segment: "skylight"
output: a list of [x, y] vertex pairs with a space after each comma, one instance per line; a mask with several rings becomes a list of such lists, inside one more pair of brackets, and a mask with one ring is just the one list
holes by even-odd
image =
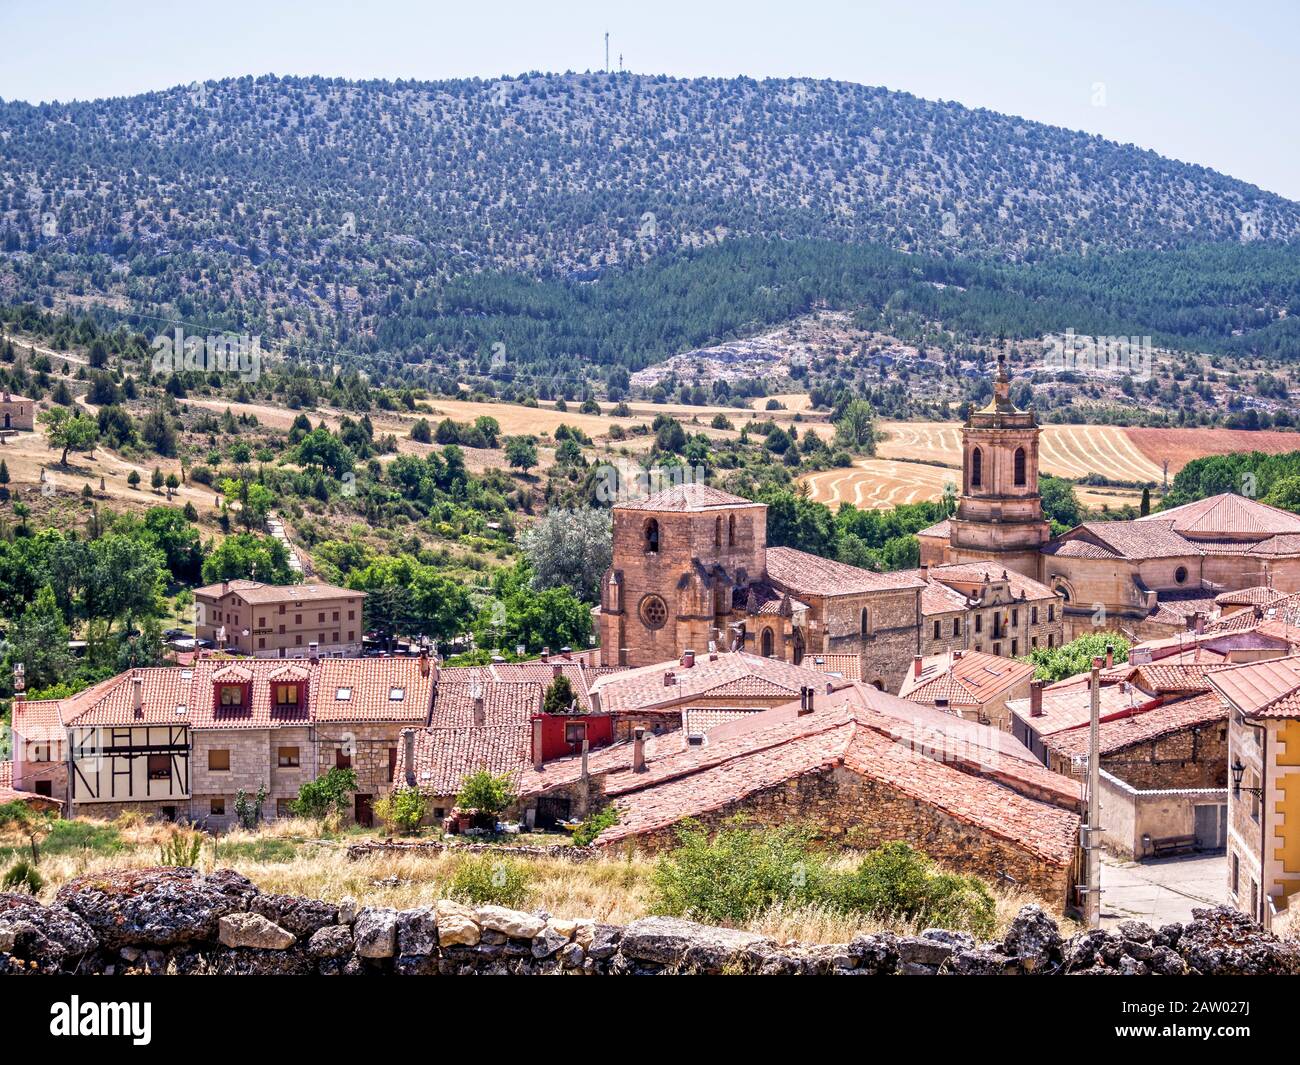
[[389, 697], [390, 701], [401, 701], [404, 699], [405, 689], [400, 687], [390, 688]]
[[336, 701], [348, 701], [351, 699], [352, 689], [349, 687], [339, 687], [336, 691]]

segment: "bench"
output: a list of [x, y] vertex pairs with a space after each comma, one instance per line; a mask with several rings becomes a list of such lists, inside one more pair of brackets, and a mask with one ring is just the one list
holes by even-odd
[[1152, 855], [1159, 856], [1166, 854], [1173, 854], [1197, 849], [1197, 837], [1193, 835], [1184, 835], [1149, 839]]

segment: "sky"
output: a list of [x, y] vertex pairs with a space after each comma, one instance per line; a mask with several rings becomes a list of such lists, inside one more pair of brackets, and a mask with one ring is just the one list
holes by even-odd
[[1291, 111], [1300, 85], [1300, 64], [1292, 51], [1300, 37], [1300, 2], [1293, 0], [1075, 2], [812, 0], [700, 0], [642, 3], [487, 0], [468, 2], [223, 0], [204, 4], [131, 0], [110, 3], [0, 0], [0, 97], [34, 102], [121, 96], [204, 80], [266, 73], [371, 78], [501, 77], [532, 71], [598, 70], [604, 66], [604, 33], [610, 32], [611, 65], [647, 75], [828, 78], [877, 85], [1086, 131], [1209, 167], [1300, 201], [1300, 141]]

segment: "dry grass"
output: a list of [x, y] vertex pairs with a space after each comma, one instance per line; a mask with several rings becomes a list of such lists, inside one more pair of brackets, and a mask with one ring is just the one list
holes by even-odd
[[[204, 842], [199, 868], [230, 868], [252, 880], [261, 890], [338, 901], [349, 895], [364, 905], [406, 908], [429, 904], [451, 894], [449, 886], [460, 865], [475, 858], [468, 854], [375, 854], [351, 862], [343, 852], [354, 834], [322, 838], [315, 821], [286, 819], [263, 826], [256, 832], [234, 831]], [[525, 907], [568, 917], [588, 917], [612, 924], [625, 924], [651, 913], [654, 859], [625, 853], [579, 863], [547, 858], [513, 858], [527, 868], [529, 889]], [[183, 829], [127, 814], [113, 822], [89, 822], [102, 829], [116, 829], [121, 849], [83, 848], [44, 854], [39, 866], [46, 883], [40, 897], [48, 903], [60, 886], [79, 876], [158, 865], [161, 846]], [[842, 943], [859, 934], [888, 930], [905, 934], [921, 930], [903, 921], [885, 921], [815, 906], [793, 907], [777, 906], [743, 926], [783, 942]], [[1018, 892], [997, 892], [998, 936], [1002, 933], [1021, 905], [1039, 900]], [[22, 845], [21, 837], [0, 834], [0, 845]], [[1067, 935], [1075, 929], [1064, 921], [1061, 930]], [[846, 855], [835, 864], [853, 862], [853, 856]]]

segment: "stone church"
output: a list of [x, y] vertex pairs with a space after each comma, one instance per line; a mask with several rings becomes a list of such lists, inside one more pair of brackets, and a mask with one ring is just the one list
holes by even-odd
[[784, 546], [766, 546], [766, 506], [702, 484], [681, 485], [613, 508], [613, 563], [603, 579], [599, 620], [603, 660], [610, 665], [642, 667], [676, 658], [686, 651], [739, 650], [801, 664], [811, 656], [813, 666], [896, 693], [917, 657], [970, 649], [1011, 657], [1063, 641], [1062, 599], [1029, 574], [1048, 535], [1037, 492], [1037, 427], [1032, 415], [1016, 411], [1007, 398], [1006, 374], [1000, 374], [997, 399], [967, 427], [967, 473], [957, 517], [961, 546], [952, 556], [910, 571], [877, 573]]
[[1032, 411], [1020, 411], [1009, 401], [1010, 379], [1000, 358], [992, 403], [971, 413], [963, 429], [963, 487], [956, 515], [919, 533], [922, 566], [934, 567], [982, 558], [1046, 586], [1063, 600], [1066, 640], [1098, 629], [1121, 632], [1135, 641], [1165, 637], [1192, 628], [1219, 608], [1215, 600], [1226, 593], [1255, 588], [1286, 592], [1300, 591], [1300, 516], [1239, 495], [1223, 494], [1130, 521], [1087, 522], [1053, 540], [1043, 515], [1038, 487], [1039, 427]]

